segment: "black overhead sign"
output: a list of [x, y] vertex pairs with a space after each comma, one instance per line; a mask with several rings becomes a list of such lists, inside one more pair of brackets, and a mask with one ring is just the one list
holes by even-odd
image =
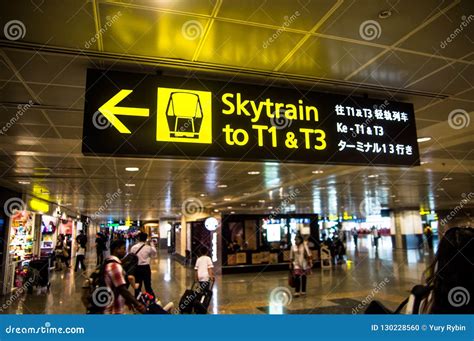
[[210, 158], [249, 161], [268, 161], [334, 164], [391, 165], [410, 166], [419, 165], [419, 158], [413, 105], [405, 103], [368, 99], [293, 89], [261, 86], [237, 83], [212, 81], [194, 78], [183, 78], [94, 70], [88, 70], [85, 101], [85, 110], [83, 136], [83, 153], [87, 155], [106, 155], [136, 157], [177, 158]]

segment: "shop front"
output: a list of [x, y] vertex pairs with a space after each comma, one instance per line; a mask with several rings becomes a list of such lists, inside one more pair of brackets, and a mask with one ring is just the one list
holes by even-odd
[[290, 249], [297, 234], [301, 234], [311, 250], [315, 265], [319, 263], [319, 243], [318, 214], [285, 214], [272, 216], [266, 215], [224, 215], [222, 221], [222, 253], [223, 257], [222, 273], [229, 273], [276, 270], [287, 269], [290, 261]]

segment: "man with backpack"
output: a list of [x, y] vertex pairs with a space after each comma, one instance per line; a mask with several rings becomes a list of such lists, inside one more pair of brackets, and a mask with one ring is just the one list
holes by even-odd
[[146, 312], [145, 306], [136, 300], [134, 296], [128, 291], [124, 271], [122, 267], [121, 260], [126, 254], [125, 242], [121, 240], [117, 240], [112, 243], [110, 247], [111, 251], [111, 255], [107, 257], [97, 271], [92, 274], [90, 279], [87, 280], [83, 286], [83, 301], [87, 308], [88, 314], [124, 314], [125, 305], [132, 307], [142, 313]]
[[139, 242], [130, 248], [130, 253], [135, 254], [138, 258], [138, 263], [134, 272], [136, 282], [138, 286], [135, 290], [136, 298], [141, 291], [142, 283], [144, 283], [145, 289], [146, 292], [154, 296], [155, 296], [154, 292], [151, 285], [151, 271], [150, 262], [151, 258], [156, 257], [157, 253], [156, 247], [149, 242], [147, 242], [148, 237], [148, 233], [141, 232], [139, 235]]

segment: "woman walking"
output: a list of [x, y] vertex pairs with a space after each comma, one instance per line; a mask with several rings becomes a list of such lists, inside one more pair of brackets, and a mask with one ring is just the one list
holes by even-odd
[[300, 234], [297, 234], [295, 238], [295, 244], [291, 248], [290, 257], [291, 261], [290, 264], [290, 268], [293, 272], [295, 288], [295, 297], [299, 297], [301, 292], [301, 295], [306, 295], [307, 279], [307, 275], [311, 273], [312, 263], [312, 256], [308, 246], [304, 243], [303, 238]]

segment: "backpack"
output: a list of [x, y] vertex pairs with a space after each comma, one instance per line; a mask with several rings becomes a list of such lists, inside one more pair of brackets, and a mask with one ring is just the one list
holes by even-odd
[[[371, 301], [364, 313], [365, 314], [399, 314], [409, 301], [409, 298], [407, 298], [402, 302], [400, 304], [394, 312], [387, 308], [380, 302], [376, 300]], [[427, 286], [421, 285], [417, 285], [412, 288], [411, 293], [414, 297], [413, 308], [412, 314], [419, 314], [419, 310], [421, 303], [429, 294], [432, 288]]]
[[110, 259], [97, 267], [94, 272], [91, 273], [88, 279], [84, 282], [81, 300], [86, 308], [86, 314], [103, 314], [106, 307], [112, 303], [116, 294], [113, 290], [106, 285], [105, 280], [105, 269], [107, 264], [118, 262], [114, 260]]
[[135, 270], [138, 264], [138, 260], [139, 260], [137, 255], [142, 249], [146, 244], [145, 243], [134, 253], [129, 253], [121, 260], [122, 264], [122, 266], [128, 277], [129, 276], [134, 276], [135, 274]]

